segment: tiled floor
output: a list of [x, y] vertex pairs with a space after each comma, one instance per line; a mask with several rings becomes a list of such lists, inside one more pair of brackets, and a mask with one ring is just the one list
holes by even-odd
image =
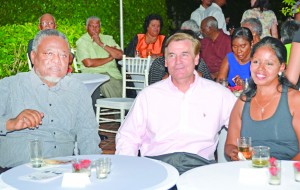
[[[100, 144], [101, 145], [99, 145], [103, 152], [103, 154], [114, 154], [115, 152], [115, 133], [111, 133], [101, 132], [100, 134], [107, 136], [109, 138], [106, 140], [102, 140]], [[106, 129], [110, 129], [117, 130], [119, 128], [120, 124], [118, 123], [110, 123], [108, 124], [101, 124], [101, 128]]]

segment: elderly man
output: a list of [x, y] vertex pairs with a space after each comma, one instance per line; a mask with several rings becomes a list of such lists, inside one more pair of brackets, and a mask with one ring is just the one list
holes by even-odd
[[85, 86], [79, 81], [66, 75], [67, 70], [70, 57], [70, 49], [67, 38], [61, 33], [55, 30], [42, 30], [36, 36], [33, 42], [33, 50], [31, 54], [34, 65], [34, 70], [26, 73], [22, 73], [0, 80], [0, 148], [0, 167], [14, 167], [24, 163], [29, 162], [29, 140], [38, 139], [43, 142], [43, 155], [45, 158], [50, 157], [69, 156], [73, 155], [74, 146], [75, 140], [77, 142], [80, 154], [97, 154], [102, 152], [99, 146], [100, 140], [97, 131], [98, 127], [92, 107], [90, 95]]
[[245, 19], [245, 20], [241, 22], [241, 27], [245, 27], [249, 29], [250, 29], [251, 32], [253, 37], [253, 45], [260, 41], [262, 34], [262, 25], [260, 21], [258, 20], [260, 19], [254, 18], [249, 18]]
[[[39, 19], [38, 29], [41, 30], [52, 29], [56, 29], [56, 24], [55, 19], [51, 14], [45, 13], [47, 14], [43, 14]], [[33, 39], [31, 39], [28, 44], [28, 49], [27, 51], [29, 58], [32, 64], [31, 52], [32, 50]]]
[[227, 126], [231, 110], [236, 100], [234, 96], [229, 90], [214, 82], [200, 77], [195, 70], [195, 65], [199, 64], [199, 54], [200, 44], [198, 39], [188, 34], [182, 33], [176, 33], [167, 40], [165, 50], [165, 65], [167, 66], [170, 76], [166, 79], [151, 85], [140, 92], [126, 118], [119, 130], [116, 137], [116, 154], [137, 156], [139, 151], [142, 156], [146, 156], [164, 161], [169, 163], [176, 167], [180, 173], [182, 173], [194, 167], [215, 162], [214, 152], [218, 143], [218, 133], [223, 125]]
[[217, 20], [213, 17], [209, 16], [202, 21], [201, 26], [201, 32], [204, 37], [201, 41], [201, 51], [200, 55], [206, 64], [210, 72], [213, 79], [217, 79], [216, 78], [218, 75], [222, 61], [225, 57], [227, 53], [231, 52], [231, 40], [230, 36], [226, 34], [220, 29], [218, 29], [218, 24]]
[[88, 18], [86, 22], [86, 27], [87, 33], [80, 37], [76, 43], [77, 49], [77, 61], [81, 64], [81, 68], [82, 72], [87, 73], [97, 73], [106, 74], [110, 76], [110, 80], [102, 85], [101, 84], [99, 95], [101, 91], [101, 94], [105, 97], [122, 97], [122, 76], [120, 72], [117, 67], [115, 59], [122, 59], [123, 52], [118, 45], [111, 36], [107, 35], [100, 34], [101, 30], [101, 23], [98, 17], [93, 16]]

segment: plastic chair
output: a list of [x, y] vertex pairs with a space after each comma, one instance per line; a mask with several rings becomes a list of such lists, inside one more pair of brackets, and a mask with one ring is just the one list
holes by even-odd
[[[95, 106], [96, 106], [96, 119], [99, 124], [104, 123], [114, 122], [118, 122], [122, 123], [125, 117], [125, 110], [129, 110], [134, 102], [134, 98], [126, 98], [126, 89], [130, 89], [141, 90], [148, 85], [148, 75], [151, 58], [149, 55], [148, 58], [142, 58], [136, 57], [134, 58], [130, 57], [126, 57], [126, 55], [123, 55], [122, 64], [122, 78], [123, 82], [122, 89], [122, 98], [103, 98], [97, 99]], [[99, 131], [114, 133], [118, 131], [102, 129], [99, 128]], [[136, 86], [132, 87], [128, 86], [128, 82], [133, 82]], [[120, 114], [120, 118], [115, 119], [115, 114]], [[136, 85], [138, 83], [142, 83], [144, 85]], [[132, 77], [127, 77], [128, 74]], [[109, 116], [111, 117], [104, 117]]]
[[218, 163], [228, 162], [228, 159], [225, 154], [224, 149], [227, 136], [227, 128], [224, 126], [223, 126], [219, 133], [219, 142], [217, 147], [217, 151]]
[[74, 56], [72, 64], [74, 68], [75, 72], [76, 73], [77, 73], [81, 70], [78, 68], [76, 56], [76, 49], [71, 48], [71, 52], [73, 55]]
[[27, 57], [27, 61], [29, 70], [32, 70], [32, 64], [30, 60], [29, 55], [30, 54], [26, 53]]

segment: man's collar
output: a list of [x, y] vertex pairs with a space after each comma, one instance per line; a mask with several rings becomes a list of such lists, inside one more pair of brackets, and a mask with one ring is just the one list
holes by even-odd
[[65, 79], [63, 78], [55, 85], [51, 87], [48, 87], [47, 84], [44, 83], [41, 79], [36, 73], [33, 68], [30, 72], [29, 70], [30, 75], [30, 79], [33, 87], [35, 89], [39, 88], [41, 86], [45, 86], [50, 89], [54, 90], [54, 91], [59, 89], [61, 85], [61, 81]]

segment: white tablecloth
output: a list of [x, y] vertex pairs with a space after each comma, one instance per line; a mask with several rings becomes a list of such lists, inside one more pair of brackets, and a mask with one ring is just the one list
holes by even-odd
[[72, 73], [71, 76], [72, 77], [76, 78], [83, 82], [89, 91], [91, 95], [92, 95], [96, 88], [102, 84], [103, 83], [109, 80], [111, 78], [107, 75], [101, 74], [81, 73]]
[[240, 171], [245, 169], [260, 170], [266, 170], [267, 173], [267, 168], [252, 168], [251, 161], [236, 161], [234, 162], [229, 162], [225, 163], [213, 164], [206, 166], [198, 167], [194, 169], [188, 171], [180, 176], [177, 182], [177, 186], [178, 190], [194, 190], [198, 189], [205, 190], [265, 190], [300, 190], [300, 182], [296, 182], [294, 179], [293, 162], [291, 161], [281, 161], [282, 166], [281, 179], [281, 185], [268, 185], [268, 178], [264, 179], [256, 180], [260, 183], [253, 182], [249, 183], [245, 181], [240, 179]]
[[[92, 182], [83, 189], [88, 190], [103, 189], [107, 190], [110, 189], [115, 190], [119, 189], [130, 190], [151, 189], [160, 190], [158, 189], [164, 190], [168, 189], [175, 185], [179, 175], [176, 169], [171, 165], [158, 161], [147, 158], [141, 157], [114, 155], [94, 155], [84, 156], [78, 156], [81, 158], [95, 160], [101, 157], [111, 157], [112, 163], [111, 172], [106, 179], [97, 179], [95, 175], [95, 170], [93, 170], [90, 179]], [[22, 176], [32, 173], [38, 170], [33, 168], [28, 164], [19, 166], [2, 173], [0, 181], [0, 190], [6, 187], [2, 185], [5, 184], [7, 189], [14, 189], [12, 188], [31, 190], [55, 190], [64, 189], [61, 186], [63, 176], [61, 176], [50, 181], [43, 183], [27, 181], [22, 180]], [[71, 173], [71, 164], [64, 165], [56, 166], [54, 167], [67, 168]], [[64, 159], [73, 158], [75, 157], [67, 157]]]

